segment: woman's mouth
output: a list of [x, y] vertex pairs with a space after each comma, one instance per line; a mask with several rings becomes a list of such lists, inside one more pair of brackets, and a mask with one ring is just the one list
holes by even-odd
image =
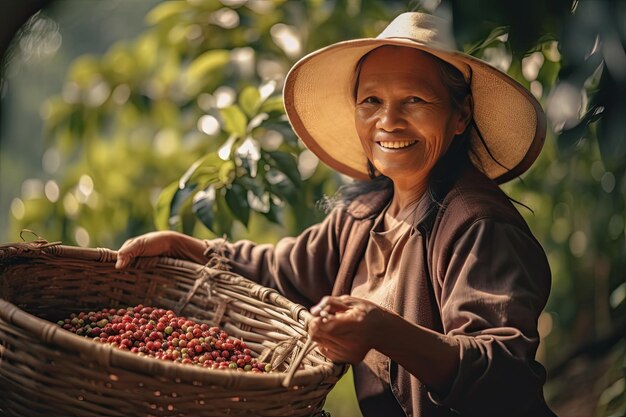
[[410, 140], [408, 141], [384, 141], [378, 142], [378, 145], [383, 148], [388, 149], [399, 149], [406, 148], [413, 145], [418, 142], [415, 140]]

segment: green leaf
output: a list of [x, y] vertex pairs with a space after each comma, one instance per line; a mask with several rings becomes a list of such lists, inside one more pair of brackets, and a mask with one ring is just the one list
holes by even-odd
[[170, 228], [169, 225], [171, 203], [178, 189], [178, 182], [174, 182], [166, 186], [161, 192], [154, 207], [154, 217], [155, 227], [159, 230], [166, 230]]
[[232, 183], [235, 178], [235, 170], [236, 166], [234, 162], [229, 160], [222, 163], [219, 169], [218, 175], [218, 179], [222, 185], [227, 185]]
[[626, 111], [626, 106], [623, 104], [616, 104], [613, 108], [609, 108], [604, 114], [602, 120], [598, 122], [598, 144], [602, 160], [607, 169], [613, 171], [623, 171], [626, 166], [626, 129], [624, 129], [623, 116]]
[[48, 133], [53, 133], [56, 128], [62, 124], [67, 122], [70, 116], [74, 110], [72, 105], [67, 104], [65, 100], [58, 96], [56, 96], [46, 100], [43, 105], [43, 108], [47, 115], [45, 121], [45, 128]]
[[561, 70], [561, 66], [560, 62], [553, 62], [546, 59], [541, 67], [537, 77], [537, 81], [539, 81], [542, 85], [547, 86], [553, 86], [558, 78], [559, 72]]
[[211, 153], [204, 156], [193, 163], [181, 177], [179, 181], [179, 187], [184, 187], [188, 184], [197, 183], [202, 190], [210, 184], [218, 180], [219, 169], [224, 162], [216, 153]]
[[604, 114], [602, 109], [594, 106], [588, 111], [576, 125], [561, 132], [557, 140], [557, 144], [561, 152], [571, 152], [580, 142], [586, 134], [589, 124], [595, 122]]
[[215, 202], [213, 227], [212, 228], [213, 232], [220, 236], [225, 234], [230, 235], [234, 218], [226, 203], [224, 193], [218, 191]]
[[270, 201], [270, 204], [268, 212], [264, 213], [262, 213], [268, 220], [274, 223], [279, 225], [281, 224], [280, 220], [278, 216], [280, 211], [279, 207], [278, 207]]
[[170, 226], [175, 223], [179, 219], [181, 214], [180, 211], [183, 205], [192, 197], [195, 192], [197, 188], [197, 184], [191, 184], [186, 187], [182, 188], [178, 188], [174, 194], [171, 201], [170, 212], [170, 218], [169, 220]]
[[233, 183], [230, 188], [226, 190], [225, 198], [227, 205], [237, 220], [238, 220], [247, 227], [249, 221], [250, 209], [247, 199], [247, 191], [241, 184]]
[[229, 62], [230, 54], [228, 50], [213, 49], [200, 55], [192, 61], [187, 70], [187, 76], [195, 79], [203, 77], [214, 71], [220, 70], [225, 65]]
[[253, 86], [247, 86], [242, 91], [239, 96], [239, 104], [240, 108], [244, 111], [246, 115], [250, 118], [254, 117], [257, 113], [259, 108], [261, 96], [257, 88]]
[[[296, 201], [297, 197], [298, 189], [294, 185], [294, 183], [286, 176], [282, 176], [283, 179], [277, 182], [269, 181], [270, 183], [269, 188], [272, 193], [277, 196], [284, 201], [291, 202]], [[274, 170], [270, 170], [266, 175], [266, 177], [271, 174]]]
[[510, 28], [507, 26], [500, 26], [493, 29], [489, 35], [484, 39], [477, 43], [467, 48], [465, 52], [470, 55], [476, 55], [480, 52], [488, 47], [495, 42], [499, 40], [497, 38], [508, 33]]
[[274, 96], [267, 99], [261, 106], [259, 110], [260, 112], [264, 112], [268, 113], [277, 112], [284, 113], [284, 105], [283, 101], [282, 96]]
[[94, 77], [94, 74], [99, 74], [100, 70], [100, 62], [96, 57], [89, 55], [82, 55], [75, 59], [71, 65], [66, 78], [76, 83], [82, 89], [88, 88], [93, 81]]
[[256, 180], [252, 178], [248, 177], [240, 177], [235, 181], [247, 190], [251, 191], [257, 198], [262, 198], [264, 191], [264, 187]]
[[156, 25], [162, 22], [167, 19], [172, 18], [177, 18], [180, 13], [190, 8], [186, 1], [167, 1], [159, 4], [147, 14], [146, 18], [146, 22], [150, 25]]
[[216, 196], [216, 191], [214, 187], [210, 186], [207, 189], [199, 193], [194, 200], [192, 206], [192, 210], [200, 221], [210, 230], [214, 231], [214, 208]]
[[214, 49], [204, 53], [199, 56], [192, 61], [185, 72], [183, 78], [183, 90], [190, 95], [194, 95], [206, 87], [206, 83], [213, 78], [217, 78], [221, 76], [221, 71], [230, 59], [230, 55], [229, 51], [225, 50]]
[[277, 169], [285, 174], [293, 183], [295, 185], [299, 184], [301, 181], [300, 175], [297, 166], [297, 162], [295, 157], [291, 154], [283, 152], [277, 151], [267, 152], [273, 161], [272, 165], [274, 165]]
[[242, 137], [246, 135], [247, 126], [248, 120], [246, 116], [239, 106], [235, 105], [230, 106], [222, 109], [220, 109], [220, 114], [223, 120], [224, 124], [224, 129], [227, 133]]

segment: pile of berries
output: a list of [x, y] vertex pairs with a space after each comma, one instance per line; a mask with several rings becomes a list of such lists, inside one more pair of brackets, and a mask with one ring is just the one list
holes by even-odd
[[187, 364], [194, 364], [214, 369], [228, 369], [256, 373], [271, 372], [271, 365], [260, 362], [251, 356], [251, 351], [242, 340], [232, 338], [223, 330], [218, 327], [210, 327], [206, 324], [199, 324], [185, 318], [177, 316], [174, 311], [139, 305], [125, 309], [103, 309], [97, 312], [81, 312], [77, 314], [71, 314], [69, 318], [56, 322], [59, 326], [80, 336], [90, 337], [97, 342], [107, 343], [118, 348], [142, 355]]

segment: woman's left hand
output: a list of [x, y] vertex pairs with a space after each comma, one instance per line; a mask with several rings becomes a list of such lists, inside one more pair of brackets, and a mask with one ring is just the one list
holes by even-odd
[[383, 308], [367, 300], [346, 295], [337, 297], [331, 296], [325, 297], [315, 306], [310, 309], [314, 317], [309, 324], [309, 334], [318, 345], [322, 353], [335, 362], [345, 362], [353, 364], [361, 362], [370, 349], [375, 348], [376, 342], [385, 335], [383, 331], [386, 312]]

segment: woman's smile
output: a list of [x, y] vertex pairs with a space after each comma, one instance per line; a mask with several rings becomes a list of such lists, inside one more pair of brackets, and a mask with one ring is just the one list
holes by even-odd
[[403, 140], [401, 141], [382, 141], [376, 142], [381, 149], [385, 151], [394, 152], [405, 150], [407, 148], [411, 147], [418, 142], [415, 140]]

